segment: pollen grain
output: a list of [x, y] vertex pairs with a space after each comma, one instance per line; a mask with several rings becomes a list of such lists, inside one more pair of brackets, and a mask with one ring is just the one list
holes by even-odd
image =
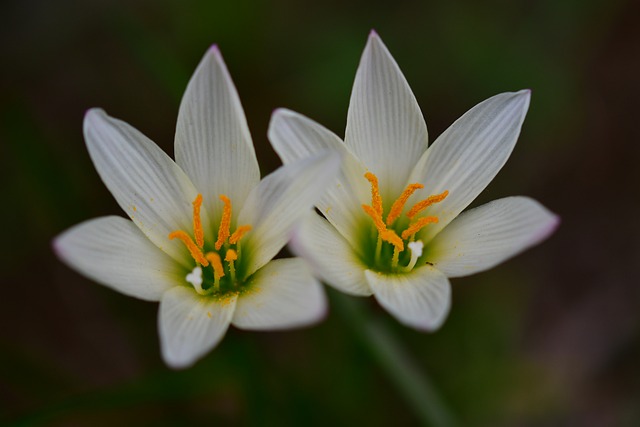
[[216, 240], [215, 245], [215, 249], [218, 250], [220, 249], [229, 236], [230, 232], [230, 227], [232, 207], [230, 199], [225, 195], [220, 195], [220, 200], [222, 200], [224, 204], [222, 218], [219, 226], [217, 242]]
[[366, 214], [370, 216], [374, 222], [375, 225], [379, 233], [383, 232], [387, 229], [385, 224], [380, 214], [372, 207], [368, 205], [362, 205], [362, 207]]
[[403, 240], [392, 230], [388, 229], [378, 233], [381, 239], [390, 243], [395, 247], [395, 249], [401, 252], [404, 250], [404, 245]]
[[420, 218], [408, 226], [410, 227], [403, 231], [401, 235], [402, 239], [407, 239], [414, 235], [424, 227], [429, 224], [439, 222], [438, 217], [433, 216], [424, 217]]
[[198, 194], [193, 202], [193, 224], [195, 241], [199, 248], [202, 248], [204, 244], [204, 234], [201, 221], [200, 212], [201, 207], [203, 199], [201, 194]]
[[214, 271], [215, 277], [220, 278], [225, 276], [224, 270], [222, 264], [219, 254], [215, 252], [208, 252], [206, 255], [206, 259], [211, 262], [212, 267]]
[[403, 192], [393, 204], [387, 216], [386, 221], [387, 226], [390, 226], [401, 214], [404, 207], [406, 203], [409, 198], [416, 190], [424, 188], [423, 184], [415, 183], [407, 186]]
[[189, 251], [194, 260], [202, 265], [206, 267], [210, 264], [202, 253], [201, 249], [195, 244], [189, 235], [185, 232], [181, 230], [177, 230], [170, 233], [167, 237], [171, 240], [176, 238], [182, 241], [185, 245]]
[[252, 229], [251, 225], [240, 225], [242, 226], [238, 226], [234, 233], [230, 236], [229, 241], [229, 243], [233, 245], [239, 242], [242, 237], [248, 232]]
[[371, 172], [367, 172], [364, 176], [371, 184], [372, 201], [372, 207], [379, 215], [381, 218], [383, 213], [382, 200], [379, 190], [379, 184], [377, 176]]
[[428, 198], [417, 203], [407, 212], [407, 217], [411, 219], [416, 215], [428, 207], [434, 204], [443, 201], [448, 195], [450, 191], [446, 190], [440, 194], [436, 195], [429, 196]]
[[232, 249], [229, 249], [226, 253], [225, 257], [225, 261], [230, 262], [237, 260], [238, 256], [236, 251]]

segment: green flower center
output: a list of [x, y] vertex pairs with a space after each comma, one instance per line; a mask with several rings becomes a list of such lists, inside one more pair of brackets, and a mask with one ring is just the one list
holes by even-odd
[[403, 218], [402, 214], [406, 203], [416, 190], [424, 188], [422, 184], [417, 183], [409, 184], [391, 206], [385, 218], [383, 208], [382, 198], [379, 191], [378, 179], [372, 172], [367, 172], [364, 176], [371, 183], [372, 200], [371, 205], [362, 205], [363, 209], [373, 222], [374, 228], [368, 227], [363, 236], [365, 249], [364, 260], [372, 269], [383, 272], [410, 272], [423, 254], [423, 242], [415, 239], [417, 233], [427, 225], [438, 222], [438, 217], [434, 216], [417, 217], [418, 215], [430, 206], [443, 200], [450, 194], [446, 190], [440, 194], [430, 196], [414, 205]]
[[193, 286], [196, 292], [202, 295], [221, 296], [239, 291], [246, 276], [245, 272], [247, 263], [240, 260], [241, 250], [240, 241], [245, 234], [251, 230], [251, 225], [239, 225], [233, 233], [230, 232], [232, 207], [230, 199], [225, 195], [219, 195], [224, 204], [222, 216], [218, 230], [217, 240], [212, 244], [205, 242], [203, 229], [200, 216], [200, 211], [202, 203], [202, 195], [198, 194], [193, 203], [193, 238], [186, 232], [182, 230], [174, 231], [168, 235], [169, 240], [178, 239], [183, 242], [195, 262], [195, 268], [185, 276], [185, 280]]

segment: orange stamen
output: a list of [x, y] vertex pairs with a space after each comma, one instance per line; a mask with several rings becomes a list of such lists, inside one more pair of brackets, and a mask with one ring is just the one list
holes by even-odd
[[229, 241], [230, 244], [235, 244], [248, 232], [252, 229], [251, 225], [242, 225], [237, 228], [234, 233], [230, 236]]
[[202, 248], [204, 244], [204, 234], [201, 221], [200, 214], [200, 210], [202, 203], [203, 198], [199, 193], [193, 202], [193, 224], [195, 241], [199, 248]]
[[387, 229], [379, 233], [381, 239], [390, 243], [400, 252], [404, 250], [404, 244], [402, 240], [395, 232], [395, 231]]
[[432, 205], [440, 202], [446, 198], [449, 193], [447, 189], [444, 192], [438, 195], [434, 195], [430, 196], [426, 199], [417, 203], [411, 208], [407, 214], [407, 217], [412, 218], [420, 212]]
[[410, 196], [417, 190], [425, 187], [421, 184], [415, 183], [407, 186], [403, 192], [393, 204], [387, 217], [386, 222], [387, 226], [390, 226], [401, 214], [405, 204]]
[[362, 205], [363, 210], [371, 217], [379, 233], [386, 231], [386, 226], [383, 221], [381, 215], [372, 207], [368, 205]]
[[231, 212], [232, 208], [230, 199], [224, 195], [220, 195], [220, 200], [222, 200], [224, 204], [223, 212], [221, 221], [219, 227], [218, 234], [218, 238], [215, 244], [215, 249], [218, 250], [220, 249], [229, 236], [230, 230]]
[[197, 262], [206, 267], [210, 264], [203, 255], [201, 250], [193, 241], [189, 235], [185, 232], [181, 230], [171, 232], [168, 236], [169, 239], [172, 240], [176, 238], [182, 241], [185, 245], [196, 262]]
[[226, 252], [225, 261], [229, 262], [237, 260], [238, 257], [236, 251], [232, 249], [230, 249]]
[[224, 270], [221, 261], [219, 254], [215, 252], [208, 252], [206, 255], [206, 259], [211, 262], [212, 267], [214, 271], [215, 277], [220, 278], [225, 276]]
[[424, 227], [429, 224], [439, 222], [438, 217], [434, 216], [424, 217], [420, 218], [409, 226], [406, 230], [403, 231], [401, 235], [402, 239], [406, 239], [414, 235]]
[[371, 205], [381, 218], [383, 213], [382, 200], [379, 190], [378, 178], [372, 172], [368, 172], [363, 176], [369, 181], [371, 185], [372, 201]]

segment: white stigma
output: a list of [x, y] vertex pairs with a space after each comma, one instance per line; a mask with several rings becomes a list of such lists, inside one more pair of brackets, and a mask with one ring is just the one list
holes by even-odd
[[405, 271], [411, 271], [415, 266], [419, 257], [422, 256], [423, 252], [424, 245], [422, 241], [419, 240], [408, 243], [408, 246], [411, 251], [411, 259], [409, 263], [405, 268]]
[[193, 285], [195, 289], [199, 294], [203, 294], [205, 292], [202, 288], [203, 279], [202, 276], [202, 270], [200, 266], [196, 266], [191, 273], [186, 276], [186, 281]]
[[409, 248], [412, 252], [412, 258], [417, 257], [415, 258], [419, 258], [422, 254], [424, 245], [422, 241], [418, 240], [419, 241], [414, 241], [407, 244]]

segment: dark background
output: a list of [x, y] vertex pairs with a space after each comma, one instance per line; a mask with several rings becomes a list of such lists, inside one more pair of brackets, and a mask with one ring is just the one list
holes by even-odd
[[300, 1], [83, 1], [14, 0], [1, 3], [0, 130], [1, 145], [2, 235], [0, 318], [0, 424], [49, 425], [225, 425], [229, 424], [304, 425], [409, 425], [418, 422], [409, 404], [399, 394], [345, 314], [334, 309], [322, 325], [298, 332], [246, 333], [231, 329], [220, 346], [190, 370], [175, 372], [162, 365], [156, 330], [156, 305], [128, 298], [90, 282], [61, 264], [50, 251], [51, 239], [69, 226], [97, 216], [122, 213], [98, 177], [84, 147], [81, 129], [84, 110], [97, 106], [137, 127], [171, 154], [178, 102], [190, 76], [209, 44], [218, 42], [243, 101], [264, 175], [280, 165], [265, 136], [272, 109], [285, 106], [309, 116], [343, 136], [351, 84], [369, 30], [375, 27], [405, 73], [427, 120], [432, 140], [471, 106], [499, 92], [532, 88], [532, 102], [519, 142], [507, 165], [475, 204], [510, 195], [531, 195], [562, 217], [562, 226], [547, 242], [488, 272], [453, 281], [453, 310], [441, 331], [426, 335], [402, 327], [369, 298], [364, 304], [396, 337], [422, 372], [429, 376], [460, 425], [589, 426], [640, 426], [640, 221], [640, 143], [638, 100], [640, 96], [640, 2], [630, 0], [458, 1], [438, 2]]

